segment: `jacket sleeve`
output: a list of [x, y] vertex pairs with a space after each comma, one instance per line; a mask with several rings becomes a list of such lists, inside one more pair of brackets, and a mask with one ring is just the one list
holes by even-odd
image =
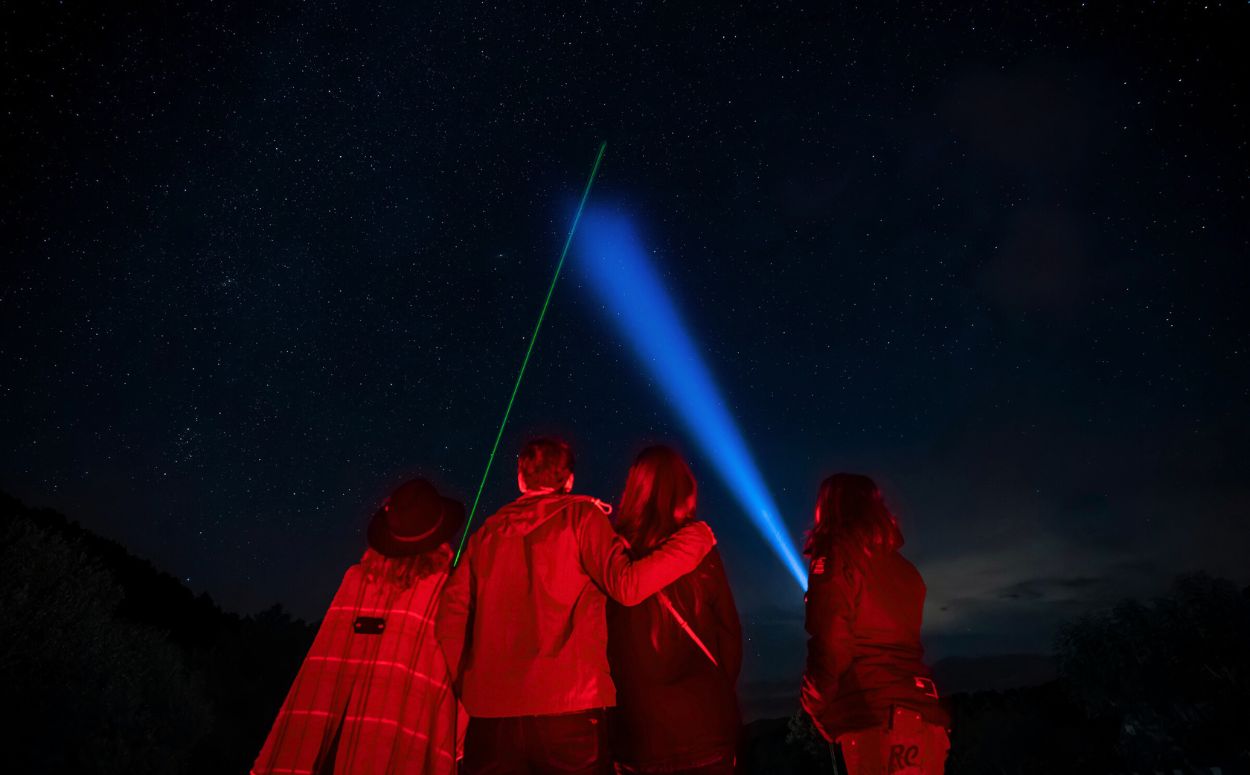
[[731, 589], [718, 551], [713, 549], [709, 556], [709, 567], [712, 576], [713, 590], [711, 605], [716, 617], [717, 633], [717, 651], [723, 669], [731, 682], [736, 682], [740, 673], [743, 655], [742, 632], [740, 621]]
[[861, 579], [853, 567], [829, 557], [816, 559], [809, 574], [809, 588], [805, 598], [806, 604], [805, 626], [808, 634], [808, 652], [802, 690], [803, 704], [820, 730], [828, 736], [822, 720], [829, 705], [837, 695], [839, 681], [849, 666], [854, 654], [852, 627]]
[[473, 615], [473, 559], [475, 542], [471, 539], [462, 561], [450, 574], [441, 594], [435, 622], [435, 634], [445, 657], [455, 690], [459, 694], [465, 654], [471, 646], [470, 637]]
[[649, 556], [633, 561], [629, 555], [626, 542], [616, 533], [603, 513], [590, 506], [578, 522], [578, 542], [583, 567], [592, 580], [612, 599], [625, 606], [637, 605], [682, 576], [694, 570], [715, 544], [714, 535], [706, 523], [698, 522], [683, 527], [663, 542]]

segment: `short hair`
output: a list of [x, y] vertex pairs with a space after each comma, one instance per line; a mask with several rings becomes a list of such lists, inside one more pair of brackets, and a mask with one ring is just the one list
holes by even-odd
[[530, 439], [523, 447], [518, 458], [518, 471], [528, 488], [552, 487], [557, 489], [562, 487], [574, 470], [574, 456], [568, 443], [560, 439], [551, 437]]

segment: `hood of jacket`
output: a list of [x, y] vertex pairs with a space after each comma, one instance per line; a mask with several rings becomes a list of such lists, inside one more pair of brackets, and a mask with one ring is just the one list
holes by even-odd
[[502, 508], [491, 517], [494, 528], [502, 535], [513, 537], [526, 536], [559, 514], [579, 503], [591, 503], [606, 514], [611, 513], [611, 508], [608, 504], [585, 495], [577, 495], [559, 492], [541, 492], [524, 495]]

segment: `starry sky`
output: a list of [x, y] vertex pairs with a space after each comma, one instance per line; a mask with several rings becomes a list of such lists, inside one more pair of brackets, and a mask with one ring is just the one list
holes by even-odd
[[[1250, 21], [1246, 3], [1012, 3], [1009, 11], [978, 5], [829, 3], [814, 11], [776, 4], [579, 4], [532, 14], [520, 4], [270, 2], [16, 4], [3, 12], [4, 112], [0, 287], [0, 486], [32, 504], [58, 508], [244, 614], [278, 603], [315, 620], [361, 547], [367, 517], [393, 485], [417, 473], [470, 501], [598, 141], [610, 144], [593, 198], [635, 216], [797, 540], [823, 476], [839, 469], [868, 473], [880, 481], [930, 587], [925, 633], [931, 657], [1047, 651], [1059, 621], [1126, 595], [1159, 593], [1175, 573], [1200, 569], [1248, 582], [1250, 421], [1247, 69], [1232, 34]], [[802, 650], [800, 594], [572, 272], [559, 285], [483, 500], [488, 511], [512, 497], [514, 451], [527, 435], [561, 433], [579, 452], [578, 489], [614, 501], [632, 456], [647, 443], [668, 442], [687, 452], [701, 484], [700, 513], [716, 528], [749, 636], [746, 691], [792, 693]]]

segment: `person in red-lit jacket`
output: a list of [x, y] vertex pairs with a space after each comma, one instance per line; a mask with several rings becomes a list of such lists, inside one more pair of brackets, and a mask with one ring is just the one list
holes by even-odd
[[523, 495], [487, 519], [471, 538], [440, 602], [435, 631], [455, 675], [462, 702], [471, 718], [466, 736], [462, 773], [530, 773], [607, 774], [612, 766], [607, 748], [607, 709], [616, 704], [617, 694], [607, 664], [606, 598], [634, 606], [696, 567], [716, 543], [709, 527], [695, 522], [677, 531], [645, 559], [634, 560], [606, 517], [612, 508], [590, 497], [570, 494], [573, 482], [573, 456], [567, 444], [557, 439], [536, 439], [524, 445], [518, 460], [518, 485]]
[[439, 495], [429, 482], [417, 478], [399, 487], [373, 516], [367, 531], [369, 545], [360, 562], [348, 569], [251, 771], [252, 775], [325, 775], [332, 772], [371, 775], [405, 772], [453, 775], [467, 717], [454, 696], [447, 663], [433, 636], [433, 617], [452, 562], [448, 542], [464, 523], [464, 505]]
[[806, 667], [801, 686], [801, 703], [830, 747], [841, 772], [859, 775], [898, 773], [943, 774], [948, 747], [949, 717], [941, 705], [929, 670], [924, 662], [920, 634], [926, 588], [918, 570], [897, 551], [904, 539], [876, 484], [867, 476], [839, 473], [825, 479], [818, 493], [814, 523], [803, 551], [809, 559], [809, 587], [806, 598], [806, 628], [809, 635]]
[[[693, 571], [681, 577], [639, 606], [629, 607], [608, 603], [609, 660], [618, 695], [613, 718], [613, 753], [620, 773], [665, 773], [669, 775], [732, 775], [741, 720], [735, 687], [742, 661], [742, 634], [733, 596], [718, 552], [714, 548]], [[639, 454], [629, 472], [616, 520], [617, 531], [629, 541], [633, 558], [645, 558], [682, 526], [694, 518], [698, 486], [687, 464], [672, 448], [654, 445]]]

